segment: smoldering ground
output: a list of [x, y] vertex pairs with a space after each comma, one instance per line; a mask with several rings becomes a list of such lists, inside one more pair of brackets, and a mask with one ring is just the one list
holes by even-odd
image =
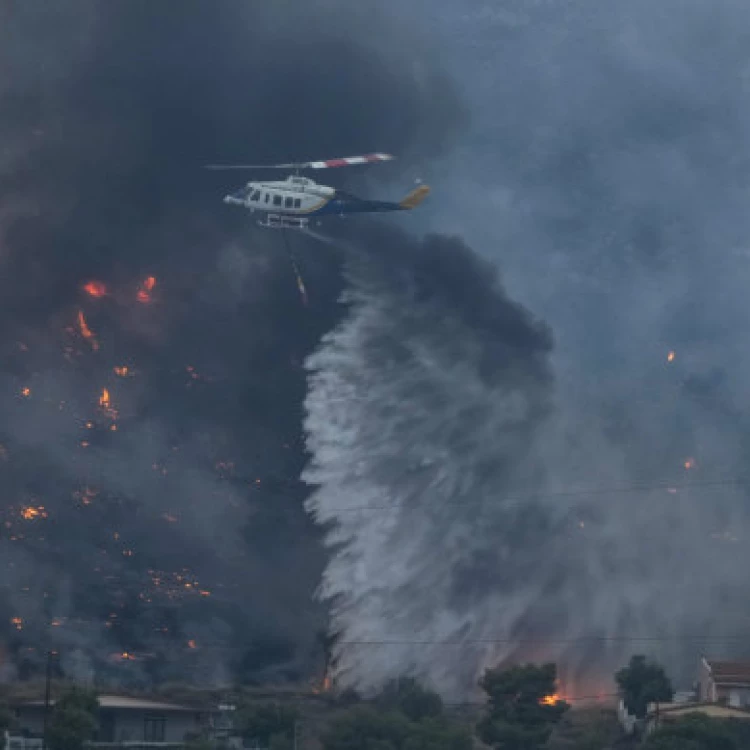
[[25, 675], [39, 668], [44, 649], [59, 648], [67, 670], [139, 682], [185, 676], [208, 681], [234, 677], [309, 676], [318, 664], [316, 631], [326, 628], [325, 610], [311, 600], [325, 561], [316, 530], [302, 508], [306, 490], [297, 477], [305, 459], [301, 428], [305, 357], [339, 317], [339, 260], [323, 246], [299, 236], [294, 241], [311, 300], [303, 305], [279, 238], [259, 233], [243, 213], [227, 211], [220, 202], [232, 181], [200, 170], [202, 163], [221, 161], [275, 162], [387, 149], [405, 157], [404, 166], [418, 165], [448, 144], [466, 116], [452, 86], [433, 63], [432, 53], [371, 3], [318, 2], [313, 9], [292, 3], [154, 3], [128, 0], [108, 3], [1, 3], [0, 8], [0, 193], [0, 291], [3, 339], [1, 420], [4, 498], [2, 625], [13, 668]]

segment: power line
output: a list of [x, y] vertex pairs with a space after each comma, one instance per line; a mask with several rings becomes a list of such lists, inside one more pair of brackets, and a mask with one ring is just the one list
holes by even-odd
[[452, 646], [508, 644], [512, 645], [543, 644], [608, 643], [616, 642], [631, 643], [698, 641], [709, 643], [747, 642], [747, 636], [730, 636], [720, 637], [704, 635], [697, 635], [681, 636], [673, 635], [671, 636], [585, 636], [571, 638], [498, 638], [451, 640], [413, 639], [363, 640], [349, 640], [335, 641], [335, 645], [376, 646], [387, 645], [425, 645]]
[[[621, 486], [617, 487], [554, 491], [511, 496], [502, 498], [504, 502], [520, 504], [542, 499], [583, 497], [590, 496], [612, 494], [633, 494], [658, 491], [677, 492], [681, 490], [700, 489], [707, 489], [721, 487], [750, 487], [750, 479], [733, 478], [701, 481], [693, 481], [685, 483], [671, 483], [665, 480], [658, 484]], [[387, 503], [378, 505], [365, 505], [320, 509], [328, 513], [333, 513], [389, 509], [400, 507], [409, 508], [402, 503]], [[448, 499], [440, 501], [439, 505], [469, 505], [465, 500], [452, 500]], [[488, 501], [484, 500], [475, 504], [482, 505]]]

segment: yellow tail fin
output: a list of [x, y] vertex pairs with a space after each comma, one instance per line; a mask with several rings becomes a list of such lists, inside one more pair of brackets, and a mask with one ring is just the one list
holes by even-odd
[[425, 185], [420, 185], [420, 186], [411, 191], [399, 204], [402, 209], [410, 210], [415, 208], [421, 204], [430, 192], [429, 186]]

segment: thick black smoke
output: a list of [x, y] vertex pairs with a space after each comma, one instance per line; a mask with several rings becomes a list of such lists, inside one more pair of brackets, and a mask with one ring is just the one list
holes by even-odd
[[311, 300], [304, 306], [279, 238], [256, 231], [248, 217], [225, 209], [220, 200], [237, 176], [204, 173], [201, 164], [216, 161], [274, 162], [385, 150], [404, 156], [406, 167], [418, 167], [448, 143], [465, 117], [450, 82], [434, 70], [429, 50], [385, 19], [375, 2], [294, 3], [115, 0], [105, 3], [0, 2], [0, 299], [3, 355], [0, 390], [2, 512], [0, 626], [8, 654], [4, 674], [35, 672], [45, 648], [60, 648], [63, 669], [78, 676], [96, 673], [140, 682], [186, 675], [202, 681], [279, 674], [297, 678], [315, 665], [316, 631], [326, 627], [325, 612], [311, 601], [325, 562], [317, 534], [302, 507], [307, 489], [297, 480], [305, 459], [301, 429], [305, 357], [339, 318], [340, 262], [330, 248], [299, 236], [294, 241]]

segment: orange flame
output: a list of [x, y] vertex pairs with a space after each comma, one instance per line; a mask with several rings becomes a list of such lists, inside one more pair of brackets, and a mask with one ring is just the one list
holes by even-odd
[[26, 506], [21, 509], [20, 513], [23, 518], [27, 520], [32, 520], [38, 518], [47, 518], [48, 514], [43, 506], [34, 507], [32, 506]]
[[151, 295], [156, 283], [156, 278], [153, 276], [148, 276], [141, 284], [137, 294], [137, 300], [141, 303], [147, 303], [151, 301]]
[[106, 416], [113, 420], [117, 418], [118, 414], [117, 410], [111, 406], [111, 398], [109, 390], [105, 387], [103, 388], [98, 400], [99, 405]]
[[94, 351], [98, 351], [99, 347], [98, 341], [88, 325], [83, 312], [79, 309], [78, 314], [78, 324], [82, 337], [88, 341]]
[[192, 639], [190, 640], [188, 640], [187, 644], [190, 649], [195, 649], [197, 646], [196, 641]]
[[674, 361], [675, 357], [676, 356], [675, 351], [669, 351], [668, 355], [667, 356], [667, 361], [671, 363], [672, 362]]
[[548, 705], [553, 706], [557, 704], [561, 699], [559, 695], [556, 693], [552, 695], [544, 696], [540, 701], [540, 705]]
[[134, 374], [128, 366], [115, 366], [113, 369], [114, 374], [120, 377], [132, 377]]
[[14, 617], [12, 618], [11, 619], [11, 624], [13, 624], [17, 630], [22, 630], [23, 628], [23, 619], [19, 617]]
[[107, 295], [108, 291], [104, 283], [94, 280], [93, 280], [86, 283], [83, 287], [84, 291], [90, 296], [94, 298], [100, 298]]
[[695, 468], [695, 460], [692, 458], [687, 458], [684, 462], [684, 467], [686, 470], [690, 470], [694, 468]]
[[28, 398], [29, 397], [31, 393], [31, 389], [28, 387], [23, 387], [21, 390], [21, 395], [26, 398]]

